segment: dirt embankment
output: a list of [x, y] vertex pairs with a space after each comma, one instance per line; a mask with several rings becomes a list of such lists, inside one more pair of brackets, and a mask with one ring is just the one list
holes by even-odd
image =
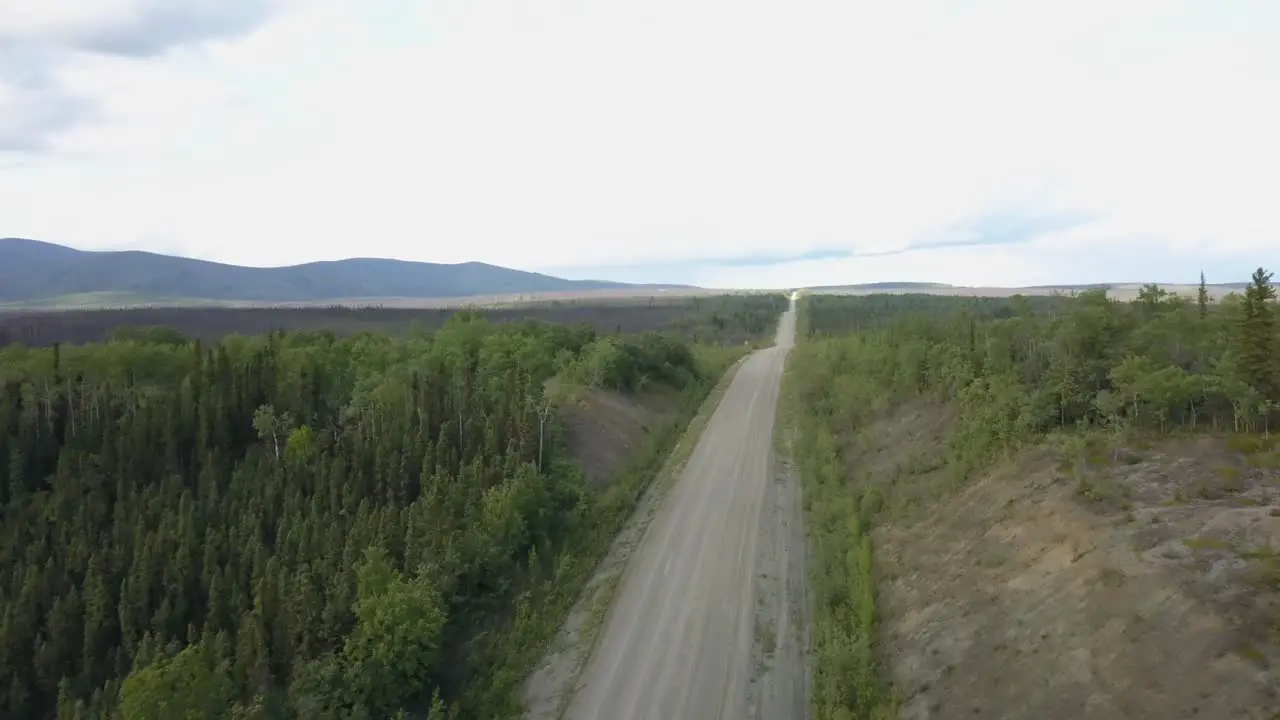
[[579, 390], [566, 399], [560, 413], [566, 428], [569, 450], [582, 469], [589, 484], [595, 487], [605, 486], [642, 446], [650, 430], [674, 418], [679, 408], [671, 397], [658, 393], [633, 396], [611, 391]]
[[1280, 718], [1280, 472], [1280, 454], [1217, 437], [1128, 443], [1118, 447], [1100, 442], [1046, 443], [964, 483], [954, 483], [943, 463], [952, 414], [948, 408], [922, 403], [907, 407], [868, 429], [851, 453], [854, 476], [879, 485], [886, 499], [875, 533], [882, 650], [906, 718], [1257, 718]]

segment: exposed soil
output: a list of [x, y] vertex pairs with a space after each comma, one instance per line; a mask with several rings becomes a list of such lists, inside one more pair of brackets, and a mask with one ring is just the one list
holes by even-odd
[[580, 465], [590, 485], [599, 487], [607, 484], [642, 445], [651, 428], [670, 420], [677, 409], [673, 400], [666, 396], [654, 393], [636, 397], [609, 391], [581, 392], [566, 404], [562, 411], [570, 452]]
[[1222, 437], [1063, 448], [1046, 443], [956, 487], [943, 465], [949, 410], [921, 403], [904, 409], [868, 430], [861, 478], [880, 484], [888, 502], [875, 531], [882, 649], [906, 718], [1280, 718], [1280, 477], [1274, 455], [1235, 450]]

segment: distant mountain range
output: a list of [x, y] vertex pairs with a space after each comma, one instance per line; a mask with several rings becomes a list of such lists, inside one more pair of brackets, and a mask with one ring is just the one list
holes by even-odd
[[124, 295], [140, 299], [284, 303], [371, 298], [444, 298], [622, 289], [673, 289], [687, 286], [665, 285], [643, 285], [591, 280], [577, 281], [480, 263], [440, 264], [383, 259], [357, 258], [273, 268], [253, 268], [139, 251], [83, 251], [55, 244], [20, 238], [0, 238], [0, 303], [19, 304], [85, 294]]

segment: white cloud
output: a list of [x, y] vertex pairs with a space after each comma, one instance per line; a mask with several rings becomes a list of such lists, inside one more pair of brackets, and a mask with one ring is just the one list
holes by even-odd
[[0, 28], [5, 35], [33, 40], [46, 40], [90, 33], [101, 27], [111, 26], [139, 15], [143, 4], [133, 0], [96, 0], [91, 4], [53, 0], [40, 3], [16, 3], [0, 6]]
[[[97, 103], [97, 117], [55, 137], [53, 150], [0, 173], [0, 234], [25, 235], [89, 248], [156, 243], [202, 257], [253, 265], [369, 254], [445, 262], [475, 259], [521, 267], [594, 266], [844, 248], [863, 253], [901, 250], [972, 229], [972, 220], [1017, 207], [1034, 217], [1084, 213], [1094, 221], [1068, 228], [1026, 226], [1037, 242], [753, 268], [737, 266], [699, 270], [706, 284], [787, 284], [898, 279], [1007, 284], [1080, 280], [1099, 271], [1144, 278], [1142, 255], [1156, 242], [1193, 273], [1202, 262], [1252, 253], [1264, 265], [1279, 255], [1280, 108], [1268, 88], [1280, 74], [1280, 9], [1262, 1], [1213, 4], [1167, 0], [1047, 2], [875, 2], [724, 0], [441, 0], [427, 4], [399, 0], [292, 0], [240, 34], [208, 33], [156, 55], [102, 54], [71, 48], [54, 69], [59, 88]], [[93, 35], [135, 6], [121, 0], [95, 5], [96, 16], [43, 11], [63, 0], [0, 13], [0, 32], [32, 39]]]

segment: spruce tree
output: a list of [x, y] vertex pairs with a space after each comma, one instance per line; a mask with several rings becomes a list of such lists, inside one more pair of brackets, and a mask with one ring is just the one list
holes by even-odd
[[1261, 394], [1264, 400], [1278, 400], [1274, 360], [1276, 344], [1273, 310], [1269, 303], [1277, 297], [1271, 283], [1272, 274], [1259, 267], [1253, 274], [1250, 286], [1246, 289], [1242, 302], [1240, 337], [1240, 364], [1246, 381]]
[[1200, 319], [1207, 318], [1208, 310], [1209, 298], [1204, 274], [1202, 270], [1200, 274], [1200, 281], [1197, 294], [1197, 305]]

